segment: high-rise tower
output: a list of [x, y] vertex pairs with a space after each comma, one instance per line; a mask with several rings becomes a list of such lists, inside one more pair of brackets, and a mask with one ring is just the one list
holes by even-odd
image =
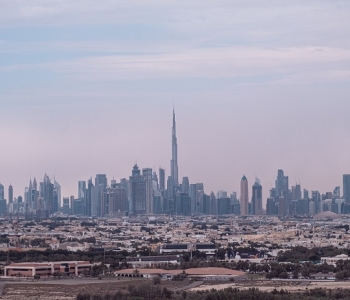
[[240, 199], [241, 211], [241, 215], [244, 216], [249, 215], [249, 206], [248, 185], [248, 181], [246, 177], [247, 176], [243, 176], [241, 180], [240, 187], [240, 193], [241, 191]]
[[36, 208], [40, 210], [44, 209], [48, 215], [49, 215], [57, 211], [57, 206], [55, 205], [54, 196], [54, 184], [52, 184], [50, 179], [48, 175], [46, 173], [42, 182], [40, 182], [40, 197], [41, 197], [43, 201], [44, 202], [39, 204], [43, 204], [43, 207]]
[[96, 196], [95, 200], [96, 202], [97, 216], [101, 216], [102, 212], [105, 211], [105, 208], [101, 206], [106, 204], [103, 198], [103, 194], [106, 192], [107, 186], [107, 179], [106, 174], [97, 174], [95, 178], [95, 185], [96, 191], [95, 189]]
[[138, 166], [135, 164], [132, 171], [132, 175], [129, 178], [130, 185], [131, 199], [131, 211], [135, 214], [144, 214], [146, 211], [146, 184], [145, 177], [141, 175], [141, 173]]
[[0, 200], [4, 200], [5, 199], [4, 196], [5, 198], [4, 193], [4, 187], [0, 182]]
[[96, 204], [94, 207], [96, 195], [94, 184], [93, 186], [92, 178], [91, 177], [88, 181], [88, 184], [86, 192], [86, 197], [85, 199], [86, 201], [84, 209], [85, 209], [85, 215], [88, 216], [92, 216], [92, 215], [97, 213], [97, 209]]
[[345, 202], [346, 203], [350, 203], [350, 174], [344, 174], [343, 177], [343, 195]]
[[171, 175], [173, 182], [174, 186], [176, 186], [176, 188], [179, 184], [178, 179], [178, 169], [177, 150], [177, 146], [176, 127], [175, 112], [173, 109], [173, 117], [172, 136], [172, 151], [171, 170]]
[[142, 170], [142, 174], [144, 178], [145, 184], [145, 188], [146, 196], [145, 194], [146, 208], [146, 214], [152, 214], [153, 212], [153, 189], [152, 168], [145, 168]]
[[55, 178], [54, 179], [54, 183], [53, 181], [55, 191], [56, 191], [57, 198], [55, 202], [55, 206], [57, 207], [57, 211], [58, 211], [62, 204], [61, 201], [62, 197], [61, 199], [61, 185], [57, 182]]
[[13, 188], [11, 184], [10, 183], [8, 190], [8, 211], [9, 213], [13, 213], [14, 211], [14, 206], [13, 199], [14, 201], [13, 194]]
[[252, 187], [252, 214], [255, 215], [261, 215], [262, 213], [262, 186], [258, 178], [256, 178], [255, 181], [254, 185]]
[[13, 188], [11, 184], [10, 185], [8, 189], [8, 199], [9, 203], [13, 203]]
[[86, 181], [78, 181], [78, 199], [81, 203], [82, 208], [82, 212], [85, 216], [86, 210], [86, 202], [87, 194], [86, 185]]
[[284, 172], [281, 168], [278, 172], [277, 178], [275, 183], [276, 189], [276, 197], [282, 197], [287, 198], [288, 196], [288, 191], [289, 187], [288, 182], [288, 176], [286, 176], [285, 177]]
[[6, 215], [7, 213], [7, 205], [6, 201], [4, 197], [4, 187], [0, 182], [0, 215]]
[[165, 171], [164, 169], [160, 167], [159, 170], [159, 189], [160, 191], [163, 195], [164, 197], [165, 185]]

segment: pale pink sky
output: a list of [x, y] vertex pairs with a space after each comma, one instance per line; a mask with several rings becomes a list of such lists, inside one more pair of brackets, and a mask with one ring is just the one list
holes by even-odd
[[12, 182], [15, 196], [22, 195], [31, 175], [40, 179], [47, 173], [61, 184], [63, 196], [77, 195], [77, 181], [94, 177], [96, 173], [107, 173], [108, 179], [128, 177], [136, 160], [140, 167], [170, 168], [172, 108], [175, 101], [178, 128], [179, 176], [189, 176], [191, 183], [203, 182], [207, 193], [218, 190], [239, 191], [239, 180], [245, 173], [251, 186], [256, 174], [262, 182], [265, 199], [281, 167], [290, 178], [290, 185], [300, 181], [303, 188], [325, 192], [342, 185], [342, 173], [350, 173], [350, 39], [350, 3], [346, 1], [262, 1], [194, 1], [190, 3], [175, 1], [128, 1], [124, 4], [117, 1], [29, 1], [6, 2], [0, 11], [0, 132], [1, 139], [0, 182], [6, 187]]

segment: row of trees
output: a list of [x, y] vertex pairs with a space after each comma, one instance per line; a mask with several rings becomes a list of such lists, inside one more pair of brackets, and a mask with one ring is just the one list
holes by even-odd
[[34, 262], [53, 261], [51, 262], [60, 261], [79, 261], [102, 262], [106, 264], [110, 264], [113, 269], [117, 270], [122, 269], [128, 267], [126, 260], [130, 254], [126, 251], [119, 252], [117, 253], [113, 251], [103, 251], [97, 250], [82, 252], [83, 251], [72, 252], [65, 250], [50, 250], [48, 249], [44, 251], [32, 250], [23, 252], [15, 251], [0, 251], [0, 261], [21, 262]]
[[327, 300], [332, 299], [345, 300], [350, 299], [350, 290], [342, 289], [333, 290], [317, 289], [308, 290], [304, 292], [291, 293], [286, 290], [278, 290], [276, 289], [271, 292], [265, 292], [254, 288], [247, 290], [240, 290], [236, 288], [230, 288], [219, 291], [212, 289], [211, 291], [192, 293], [183, 291], [181, 292], [174, 293], [167, 289], [157, 286], [153, 286], [149, 284], [143, 284], [137, 287], [133, 286], [129, 286], [128, 291], [122, 293], [119, 291], [112, 295], [110, 294], [103, 295], [83, 294], [77, 295], [76, 300], [120, 300], [135, 299], [146, 300], [163, 299], [186, 300], [269, 300], [298, 300], [302, 299], [313, 300]]
[[[340, 280], [350, 278], [350, 261], [339, 260], [336, 265], [320, 264], [316, 265], [312, 263], [308, 262], [304, 264], [284, 264], [274, 263], [269, 266], [270, 270], [266, 276], [266, 278], [283, 278], [285, 279], [289, 277], [291, 273], [293, 278], [298, 279], [300, 273], [304, 278], [310, 278], [310, 274], [321, 273], [325, 274], [330, 273], [336, 273], [336, 279]], [[253, 271], [252, 265], [249, 266], [250, 271]]]
[[332, 246], [324, 247], [315, 247], [311, 249], [305, 248], [307, 247], [298, 246], [284, 252], [280, 252], [278, 256], [278, 261], [281, 262], [299, 263], [301, 261], [309, 261], [316, 262], [321, 260], [321, 257], [333, 257], [337, 255], [343, 254], [350, 255], [350, 249], [342, 249], [336, 248]]
[[128, 290], [123, 293], [119, 291], [112, 295], [111, 294], [101, 295], [87, 294], [89, 293], [83, 294], [78, 294], [76, 298], [78, 300], [117, 300], [138, 299], [143, 300], [166, 299], [172, 299], [173, 292], [165, 287], [161, 287], [158, 285], [153, 285], [148, 283], [144, 283], [136, 286], [134, 285], [129, 285]]

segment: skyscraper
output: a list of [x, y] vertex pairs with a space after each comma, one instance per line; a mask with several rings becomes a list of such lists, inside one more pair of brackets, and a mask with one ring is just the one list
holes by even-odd
[[345, 202], [346, 203], [350, 203], [350, 174], [344, 174], [343, 177], [343, 195]]
[[86, 208], [85, 210], [86, 202], [86, 181], [78, 181], [78, 198], [81, 202], [81, 204], [83, 207], [83, 213], [85, 216]]
[[145, 199], [146, 203], [146, 213], [149, 214], [153, 214], [153, 177], [152, 168], [145, 168], [142, 170], [142, 174], [143, 176], [145, 181], [146, 197]]
[[157, 190], [159, 190], [159, 185], [158, 176], [156, 172], [153, 172], [152, 178], [153, 182], [155, 182], [157, 186]]
[[[54, 198], [54, 184], [52, 184], [50, 179], [48, 175], [46, 173], [42, 182], [40, 182], [40, 196], [42, 199], [43, 203], [40, 202], [41, 208], [40, 206], [40, 210], [45, 210], [45, 217], [47, 214], [47, 216], [57, 211], [57, 205], [55, 205]], [[43, 217], [43, 215], [40, 216]]]
[[54, 188], [56, 192], [57, 198], [57, 202], [55, 204], [57, 207], [57, 212], [61, 206], [61, 199], [62, 201], [61, 194], [61, 185], [57, 182], [55, 178], [54, 179]]
[[248, 204], [249, 200], [248, 189], [248, 181], [246, 177], [247, 176], [243, 176], [240, 183], [240, 190], [241, 194], [240, 195], [240, 200], [241, 214], [242, 216], [249, 215], [249, 209]]
[[134, 165], [132, 172], [132, 176], [129, 177], [131, 196], [131, 211], [135, 214], [144, 214], [146, 211], [146, 184], [144, 176], [141, 175], [138, 165]]
[[340, 186], [338, 186], [336, 187], [335, 188], [333, 192], [333, 196], [337, 199], [340, 199]]
[[84, 181], [78, 181], [78, 199], [82, 199], [85, 198], [86, 190], [86, 182]]
[[69, 197], [64, 197], [63, 200], [63, 206], [62, 204], [63, 213], [68, 215], [70, 211], [69, 210]]
[[176, 194], [180, 192], [179, 189], [178, 172], [177, 149], [176, 125], [175, 115], [175, 112], [173, 109], [173, 115], [172, 138], [172, 157], [170, 165], [171, 173], [169, 177], [168, 176], [167, 185], [166, 196], [164, 200], [164, 212], [173, 213], [175, 213], [175, 206], [176, 208], [175, 202]]
[[188, 194], [184, 193], [179, 193], [181, 194], [176, 195], [176, 199], [175, 208], [176, 214], [189, 215], [191, 215], [191, 211], [190, 198]]
[[106, 209], [101, 207], [104, 203], [105, 203], [103, 197], [103, 193], [105, 193], [107, 186], [107, 179], [106, 174], [97, 174], [95, 178], [95, 185], [96, 199], [97, 211], [97, 216], [101, 216], [102, 210]]
[[7, 213], [7, 209], [6, 200], [4, 198], [4, 187], [1, 183], [0, 186], [0, 215], [6, 215]]
[[35, 177], [33, 183], [31, 179], [30, 178], [29, 186], [25, 191], [25, 207], [26, 213], [32, 213], [36, 210], [37, 200], [40, 195], [39, 191], [37, 189], [37, 182]]
[[312, 191], [312, 200], [315, 204], [315, 214], [319, 214], [317, 213], [321, 212], [321, 196], [319, 191]]
[[258, 178], [256, 178], [255, 181], [254, 185], [252, 187], [252, 211], [253, 215], [261, 215], [262, 213], [262, 187]]
[[178, 169], [177, 150], [177, 146], [176, 127], [175, 112], [173, 109], [173, 117], [172, 136], [172, 151], [171, 170], [171, 175], [173, 182], [173, 183], [176, 188], [179, 184], [178, 179]]
[[282, 196], [283, 197], [287, 198], [288, 196], [288, 191], [289, 187], [288, 180], [288, 176], [286, 176], [284, 175], [284, 171], [280, 169], [279, 171], [278, 169], [278, 173], [276, 181], [276, 186], [275, 184], [276, 190], [276, 197], [278, 198]]
[[231, 204], [231, 199], [227, 197], [225, 198], [218, 198], [217, 201], [218, 211], [218, 215], [230, 214], [232, 213]]
[[4, 187], [0, 182], [0, 200], [4, 200], [5, 199], [4, 196]]
[[183, 177], [182, 182], [181, 189], [182, 193], [189, 194], [189, 186], [190, 188], [189, 182], [189, 178], [187, 177]]
[[86, 197], [85, 199], [86, 201], [84, 209], [84, 214], [87, 216], [91, 216], [96, 215], [96, 204], [95, 206], [95, 210], [92, 210], [93, 204], [95, 204], [95, 188], [92, 181], [92, 179], [91, 177], [88, 181], [88, 186], [86, 192]]
[[191, 212], [194, 213], [196, 212], [196, 198], [197, 188], [196, 184], [190, 184], [190, 189], [189, 193], [190, 193], [191, 208]]
[[109, 191], [110, 209], [110, 214], [114, 216], [121, 215], [125, 215], [125, 214], [128, 210], [127, 196], [127, 192], [123, 184], [119, 182], [115, 187], [110, 189]]
[[211, 192], [210, 197], [210, 214], [212, 215], [216, 215], [218, 214], [217, 209], [218, 208], [217, 204], [217, 200], [215, 196], [214, 192]]
[[173, 178], [170, 176], [168, 176], [167, 182], [167, 186], [166, 195], [164, 203], [164, 212], [167, 213], [174, 213], [175, 211], [175, 188]]
[[275, 184], [275, 199], [278, 200], [279, 209], [278, 211], [280, 215], [286, 215], [292, 212], [289, 211], [291, 197], [289, 189], [289, 177], [284, 175], [284, 170], [280, 169], [279, 168], [277, 178]]
[[10, 185], [8, 189], [8, 198], [9, 204], [13, 203], [13, 188], [11, 184]]
[[105, 189], [107, 186], [107, 179], [106, 174], [97, 174], [95, 178], [95, 185], [96, 187], [100, 185], [103, 185]]
[[165, 185], [165, 170], [163, 168], [159, 168], [159, 189], [160, 191], [163, 195], [164, 197]]
[[302, 199], [301, 191], [301, 187], [300, 184], [296, 184], [296, 186], [292, 186], [292, 199], [290, 200], [297, 200]]
[[277, 214], [277, 210], [276, 201], [274, 197], [270, 197], [267, 199], [266, 210], [266, 214], [269, 215], [275, 215]]
[[11, 184], [10, 183], [8, 190], [8, 211], [9, 213], [13, 213], [14, 211], [13, 194], [13, 188]]

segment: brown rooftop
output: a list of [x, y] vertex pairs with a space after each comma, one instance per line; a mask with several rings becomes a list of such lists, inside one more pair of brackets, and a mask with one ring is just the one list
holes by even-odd
[[[240, 271], [223, 268], [218, 268], [212, 267], [210, 268], [193, 268], [184, 270], [186, 274], [191, 275], [200, 275], [198, 276], [207, 275], [222, 275], [241, 276], [245, 275], [245, 273]], [[174, 270], [152, 269], [137, 269], [139, 273], [143, 275], [146, 274], [180, 274], [184, 271], [182, 270]], [[136, 269], [123, 269], [125, 270], [116, 271], [115, 274], [132, 274], [134, 273]]]
[[240, 271], [223, 268], [211, 267], [207, 268], [193, 268], [185, 270], [186, 273], [190, 275], [225, 275], [240, 276], [245, 275], [245, 273]]
[[50, 266], [50, 264], [48, 263], [12, 263], [7, 267], [31, 267], [46, 266]]
[[52, 264], [57, 265], [59, 265], [63, 263], [73, 264], [77, 263], [79, 265], [90, 264], [90, 262], [88, 261], [60, 261], [56, 262], [40, 262], [42, 263], [28, 262], [16, 263], [12, 263], [7, 267], [36, 267], [47, 266], [51, 266]]

